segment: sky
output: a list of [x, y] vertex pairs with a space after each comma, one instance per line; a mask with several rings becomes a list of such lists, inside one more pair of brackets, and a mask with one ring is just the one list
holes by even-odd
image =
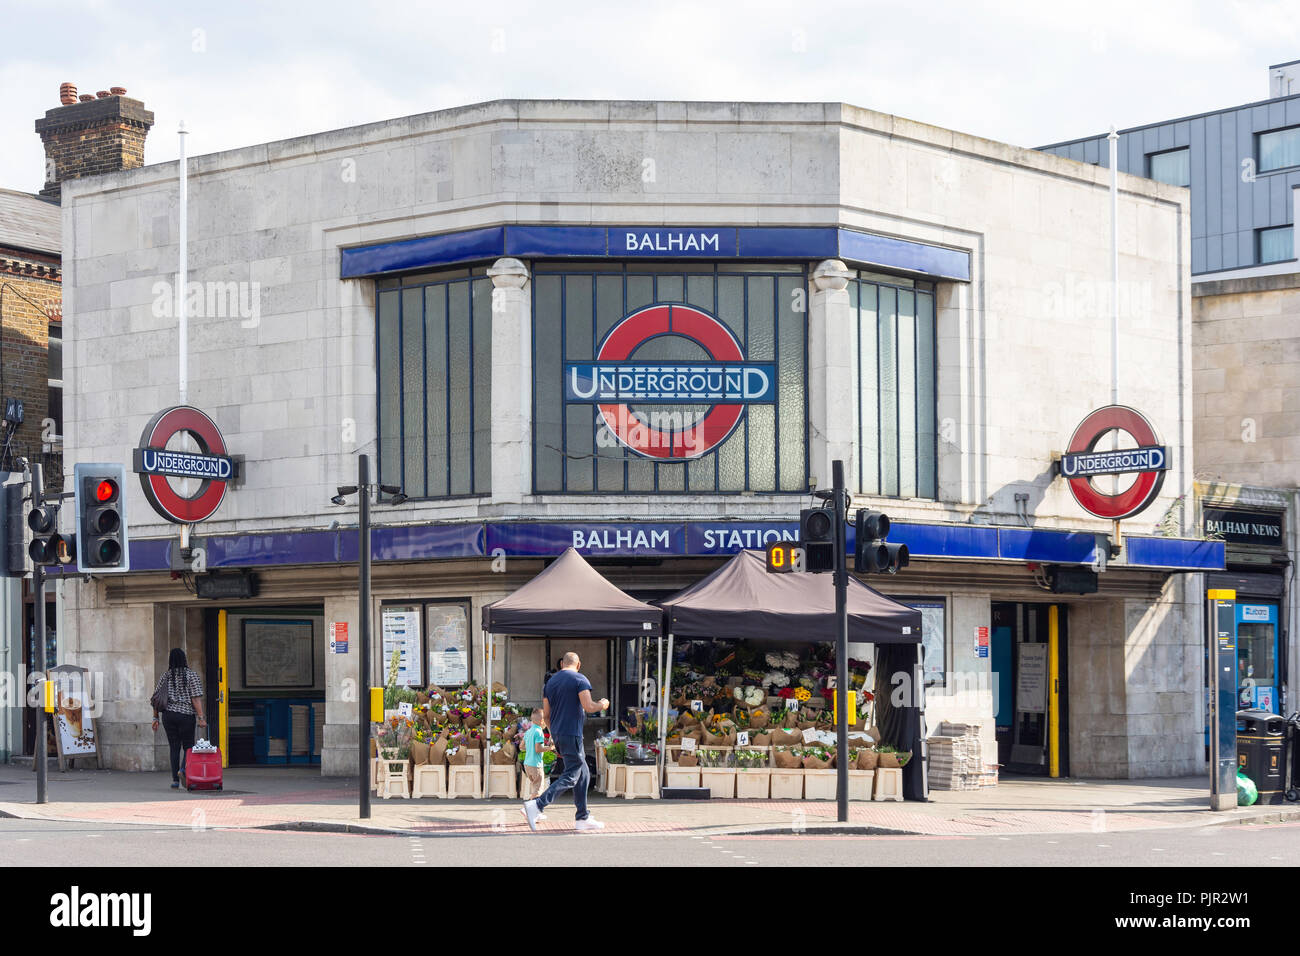
[[156, 123], [146, 143], [146, 164], [175, 160], [179, 120], [190, 130], [186, 151], [194, 155], [500, 98], [841, 101], [1022, 146], [1036, 146], [1268, 98], [1267, 66], [1300, 58], [1300, 0], [1182, 0], [1094, 0], [1071, 2], [992, 0], [845, 3], [780, 0], [668, 2], [400, 2], [113, 2], [109, 0], [61, 0], [56, 4], [0, 0], [6, 42], [0, 46], [0, 187], [36, 192], [43, 183], [43, 150], [33, 122], [57, 105], [60, 82], [73, 82], [83, 94], [121, 85], [154, 112]]

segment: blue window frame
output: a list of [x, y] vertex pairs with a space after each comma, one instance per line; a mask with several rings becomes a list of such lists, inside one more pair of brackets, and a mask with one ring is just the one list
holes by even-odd
[[[533, 485], [535, 493], [808, 493], [806, 266], [800, 265], [683, 264], [538, 262], [533, 268]], [[609, 432], [596, 405], [565, 401], [564, 363], [590, 363], [609, 330], [628, 314], [654, 304], [690, 304], [721, 321], [739, 342], [748, 362], [776, 365], [776, 401], [750, 405], [726, 440], [699, 457], [668, 460], [644, 457], [626, 448]], [[703, 361], [707, 357], [682, 336], [664, 335], [636, 349], [632, 356], [641, 361]], [[709, 410], [709, 405], [631, 406], [634, 414], [654, 411], [689, 427]]]
[[444, 278], [426, 276], [380, 282], [377, 292], [376, 345], [379, 474], [381, 483], [399, 485], [414, 500], [490, 493], [491, 415], [491, 281], [480, 270], [456, 272]]
[[1300, 126], [1257, 134], [1258, 160], [1258, 172], [1264, 172], [1279, 169], [1300, 166]]
[[1185, 187], [1190, 186], [1190, 150], [1185, 147], [1148, 155], [1148, 178], [1171, 185]]
[[874, 273], [858, 272], [849, 284], [850, 306], [856, 314], [854, 326], [858, 408], [858, 491], [864, 494], [909, 498], [937, 499], [937, 347], [933, 284]]
[[1262, 264], [1287, 261], [1294, 259], [1294, 227], [1290, 225], [1257, 230], [1257, 261]]

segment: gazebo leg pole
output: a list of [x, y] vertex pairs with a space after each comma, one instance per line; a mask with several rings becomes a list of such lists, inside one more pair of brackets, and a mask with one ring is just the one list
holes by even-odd
[[656, 639], [657, 672], [656, 677], [656, 724], [658, 733], [659, 752], [657, 758], [660, 785], [662, 785], [664, 772], [664, 748], [663, 744], [664, 734], [664, 722], [662, 689], [663, 683], [663, 650], [662, 633]]
[[483, 772], [483, 793], [485, 800], [490, 794], [490, 766], [493, 693], [492, 694], [491, 645], [492, 635], [487, 632], [482, 632], [485, 660], [485, 677], [487, 702], [485, 718], [486, 736], [484, 742], [485, 746], [480, 752], [480, 756], [484, 761]]
[[660, 687], [661, 707], [661, 718], [659, 724], [659, 732], [661, 765], [661, 785], [665, 782], [667, 757], [666, 752], [666, 721], [671, 692], [673, 640], [673, 634], [669, 631], [665, 659]]

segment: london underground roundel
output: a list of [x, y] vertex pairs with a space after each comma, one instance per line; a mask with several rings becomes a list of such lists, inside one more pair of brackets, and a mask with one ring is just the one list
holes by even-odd
[[[1153, 426], [1141, 413], [1127, 406], [1111, 405], [1094, 410], [1077, 426], [1061, 459], [1060, 468], [1077, 502], [1088, 512], [1099, 517], [1117, 521], [1140, 513], [1158, 497], [1168, 465], [1168, 450], [1161, 443]], [[1092, 479], [1103, 476], [1133, 473], [1137, 476], [1130, 487], [1119, 493], [1106, 493], [1095, 486]], [[1128, 434], [1138, 447], [1113, 450], [1098, 450], [1104, 438], [1116, 431]]]
[[[156, 512], [168, 521], [183, 524], [196, 523], [212, 517], [224, 498], [227, 484], [235, 475], [235, 463], [227, 454], [223, 438], [215, 423], [203, 412], [191, 406], [175, 406], [157, 413], [146, 426], [134, 455], [134, 471], [139, 474], [144, 495]], [[172, 487], [168, 477], [199, 479], [200, 485], [193, 495], [185, 496]], [[170, 450], [166, 446], [175, 437], [186, 433], [200, 449], [199, 453]]]
[[[661, 460], [697, 458], [717, 448], [732, 434], [749, 404], [776, 402], [777, 383], [774, 363], [748, 362], [738, 339], [722, 321], [698, 308], [677, 304], [658, 304], [633, 312], [616, 324], [599, 344], [594, 361], [565, 364], [565, 402], [596, 404], [605, 427], [624, 447], [643, 457]], [[638, 349], [664, 337], [677, 338], [704, 356], [685, 360], [637, 358]], [[683, 406], [709, 406], [700, 418], [678, 410]]]

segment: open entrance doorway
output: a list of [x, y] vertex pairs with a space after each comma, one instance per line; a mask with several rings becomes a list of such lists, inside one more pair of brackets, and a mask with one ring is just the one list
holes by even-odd
[[1066, 605], [1027, 603], [993, 602], [991, 612], [990, 656], [996, 683], [995, 718], [999, 763], [1010, 773], [1055, 776], [1069, 776], [1067, 613]]
[[204, 678], [212, 741], [220, 744], [230, 766], [253, 765], [319, 764], [325, 720], [325, 623], [322, 605], [239, 607], [225, 609], [205, 609], [206, 670]]

